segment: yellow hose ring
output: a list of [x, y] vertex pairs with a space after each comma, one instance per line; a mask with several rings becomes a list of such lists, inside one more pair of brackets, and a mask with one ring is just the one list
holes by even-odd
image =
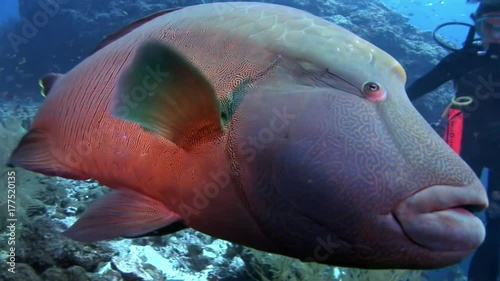
[[462, 106], [466, 106], [470, 105], [473, 101], [473, 98], [469, 96], [463, 96], [461, 97], [453, 98], [451, 102], [453, 104], [451, 105], [462, 107]]

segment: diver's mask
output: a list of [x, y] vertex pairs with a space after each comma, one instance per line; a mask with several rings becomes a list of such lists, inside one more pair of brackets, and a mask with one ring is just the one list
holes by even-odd
[[500, 12], [494, 12], [492, 13], [486, 13], [478, 17], [474, 18], [475, 24], [475, 30], [485, 43], [500, 43]]

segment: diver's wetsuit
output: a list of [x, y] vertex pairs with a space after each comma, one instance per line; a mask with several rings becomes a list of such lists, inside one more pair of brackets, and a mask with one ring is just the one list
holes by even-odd
[[[461, 156], [469, 165], [479, 178], [484, 167], [489, 168], [488, 195], [490, 203], [500, 204], [500, 181], [500, 45], [490, 46], [490, 51], [486, 54], [477, 54], [481, 50], [479, 46], [468, 47], [451, 53], [444, 58], [435, 68], [412, 84], [406, 91], [411, 101], [435, 89], [444, 83], [450, 80], [454, 81], [457, 96], [470, 96], [474, 100], [472, 104], [462, 109], [464, 113], [464, 123], [462, 141]], [[469, 270], [469, 281], [496, 281], [499, 273], [498, 265], [500, 261], [500, 217], [487, 217], [486, 234], [485, 241], [476, 252], [472, 260]]]

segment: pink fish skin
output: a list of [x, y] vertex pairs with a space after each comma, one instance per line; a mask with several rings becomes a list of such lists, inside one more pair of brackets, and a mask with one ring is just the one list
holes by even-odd
[[65, 234], [72, 239], [88, 242], [117, 238], [167, 234], [188, 227], [216, 237], [265, 251], [294, 257], [306, 262], [364, 268], [438, 268], [457, 263], [477, 248], [484, 240], [484, 225], [471, 213], [486, 208], [488, 204], [484, 188], [472, 171], [438, 136], [410, 103], [404, 90], [406, 75], [400, 64], [385, 52], [347, 30], [306, 12], [280, 5], [246, 2], [229, 2], [198, 5], [160, 12], [135, 22], [104, 40], [96, 51], [65, 74], [51, 74], [46, 77], [47, 95], [31, 127], [12, 154], [8, 164], [47, 175], [81, 180], [94, 179], [114, 190], [95, 202]]

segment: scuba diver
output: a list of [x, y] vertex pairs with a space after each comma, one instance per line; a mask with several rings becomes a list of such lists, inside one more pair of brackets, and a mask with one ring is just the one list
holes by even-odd
[[[471, 15], [474, 25], [470, 25], [469, 35], [462, 49], [454, 49], [431, 70], [407, 88], [407, 94], [412, 101], [434, 90], [449, 80], [454, 81], [455, 95], [442, 117], [445, 122], [444, 139], [462, 158], [474, 171], [480, 179], [484, 167], [489, 169], [487, 192], [490, 205], [486, 211], [486, 235], [485, 240], [475, 253], [470, 264], [468, 275], [468, 281], [496, 281], [499, 275], [500, 251], [500, 0], [484, 0], [480, 1], [468, 1], [468, 3], [479, 3], [477, 10]], [[452, 48], [439, 41], [434, 37], [446, 49]], [[480, 44], [474, 37], [476, 32], [479, 36]], [[443, 122], [439, 122], [438, 127], [443, 126]]]

